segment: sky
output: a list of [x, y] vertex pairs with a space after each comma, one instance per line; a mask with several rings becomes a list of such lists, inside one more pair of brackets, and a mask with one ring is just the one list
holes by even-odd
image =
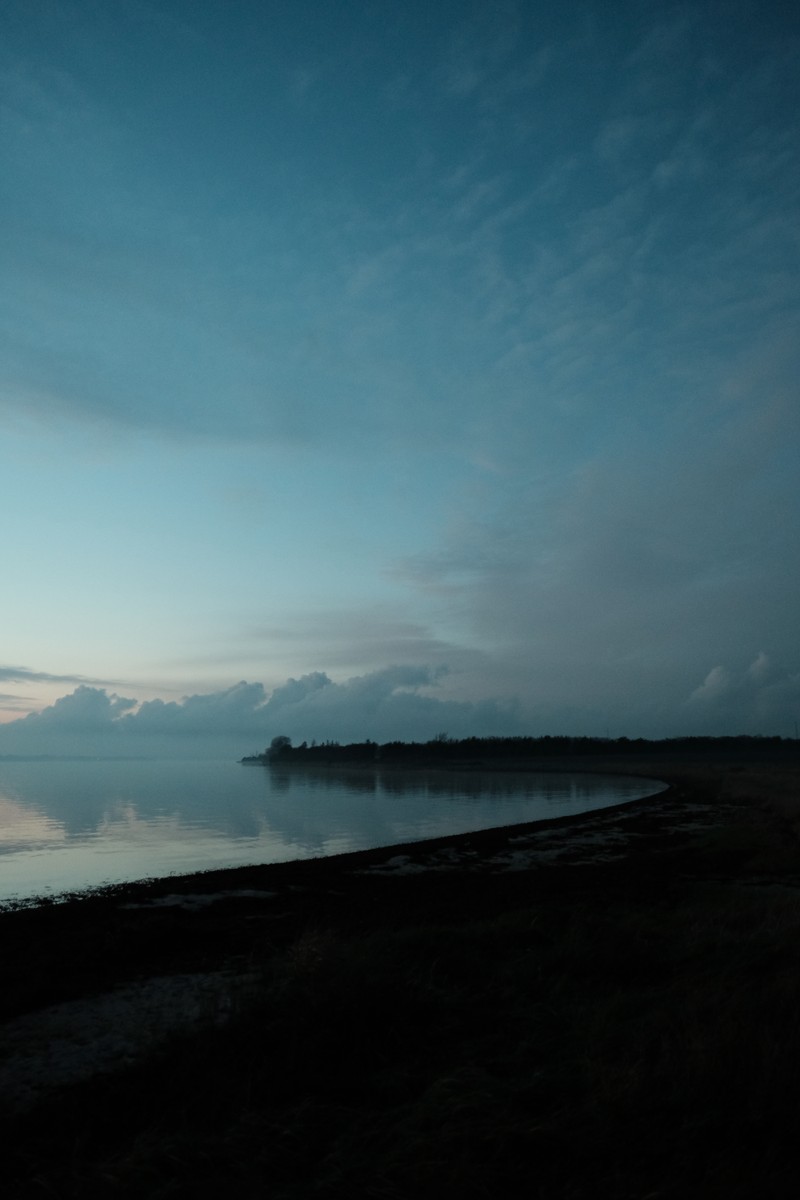
[[247, 0], [5, 0], [0, 43], [0, 753], [254, 753], [277, 735], [312, 741], [510, 734], [654, 737], [737, 733], [794, 735], [800, 715], [800, 328], [800, 20], [790, 6], [752, 3], [587, 3]]

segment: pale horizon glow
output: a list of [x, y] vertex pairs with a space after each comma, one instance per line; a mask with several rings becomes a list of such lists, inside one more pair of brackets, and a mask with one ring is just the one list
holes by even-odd
[[629, 736], [795, 734], [800, 708], [797, 598], [800, 593], [800, 244], [800, 36], [795, 15], [749, 2], [599, 5], [370, 3], [213, 3], [209, 0], [9, 0], [0, 50], [0, 244], [0, 501], [5, 519], [0, 664], [0, 753], [63, 753], [254, 753], [274, 736], [350, 740], [498, 734]]

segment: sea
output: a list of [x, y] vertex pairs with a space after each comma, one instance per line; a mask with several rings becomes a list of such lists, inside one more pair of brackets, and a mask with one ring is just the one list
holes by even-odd
[[460, 771], [376, 767], [306, 768], [242, 764], [235, 761], [69, 760], [0, 760], [0, 906], [46, 897], [58, 898], [104, 885], [228, 867], [306, 859], [593, 811], [656, 793], [667, 787], [659, 781], [580, 773]]

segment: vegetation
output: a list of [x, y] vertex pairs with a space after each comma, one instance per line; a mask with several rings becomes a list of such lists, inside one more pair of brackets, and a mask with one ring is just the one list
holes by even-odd
[[342, 745], [335, 741], [304, 743], [294, 748], [290, 737], [283, 735], [273, 738], [270, 747], [262, 753], [242, 758], [243, 763], [315, 764], [320, 765], [350, 762], [372, 762], [410, 764], [422, 762], [447, 764], [480, 762], [490, 764], [506, 760], [524, 760], [570, 756], [652, 756], [678, 758], [705, 756], [773, 756], [777, 753], [794, 754], [797, 749], [797, 740], [778, 737], [749, 736], [721, 737], [679, 737], [661, 740], [556, 736], [474, 737], [455, 739], [442, 733], [424, 743], [396, 741], [380, 744], [370, 740]]

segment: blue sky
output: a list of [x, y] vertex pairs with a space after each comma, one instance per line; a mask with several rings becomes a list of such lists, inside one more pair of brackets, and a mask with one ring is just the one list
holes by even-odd
[[273, 736], [357, 739], [510, 732], [647, 735], [792, 732], [800, 713], [798, 526], [800, 24], [788, 9], [747, 4], [348, 3], [146, 0], [7, 0], [0, 46], [0, 493], [4, 509], [0, 752], [118, 746], [147, 731], [160, 748], [222, 730], [246, 752]]

